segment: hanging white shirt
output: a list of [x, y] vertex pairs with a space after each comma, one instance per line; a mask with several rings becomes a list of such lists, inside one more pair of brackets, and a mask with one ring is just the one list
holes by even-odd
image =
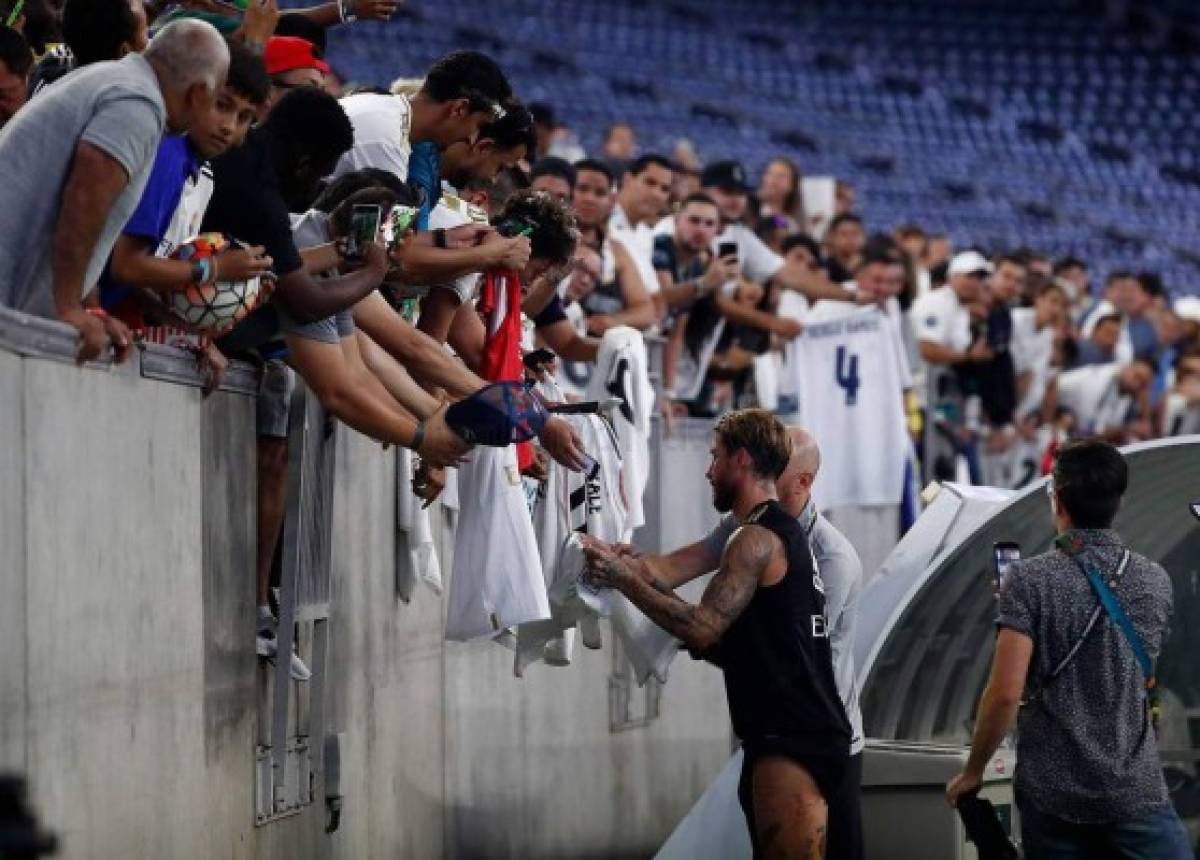
[[[440, 595], [443, 590], [440, 565], [432, 533], [430, 512], [412, 490], [415, 454], [410, 450], [398, 447], [397, 452], [396, 485], [396, 511], [397, 529], [405, 535], [404, 544], [407, 556], [396, 560], [402, 574], [398, 580], [408, 584], [419, 578]], [[406, 585], [402, 597], [407, 603], [411, 596], [412, 590], [411, 585]]]
[[627, 326], [619, 326], [605, 331], [600, 345], [595, 369], [585, 391], [585, 400], [600, 400], [615, 397], [623, 401], [612, 417], [623, 461], [622, 472], [628, 513], [627, 526], [630, 533], [644, 524], [643, 496], [649, 475], [649, 449], [650, 421], [654, 406], [654, 390], [649, 381], [647, 350], [641, 333]]
[[804, 333], [789, 343], [785, 351], [784, 374], [790, 381], [787, 387], [796, 393], [798, 422], [811, 432], [823, 452], [822, 465], [814, 484], [813, 495], [821, 510], [853, 505], [898, 505], [903, 495], [905, 463], [910, 449], [902, 392], [911, 382], [899, 333], [882, 310], [873, 306], [858, 308], [844, 303], [819, 301], [806, 320]]
[[533, 621], [549, 619], [551, 614], [536, 540], [518, 468], [515, 446], [501, 448], [478, 446], [467, 463], [459, 468], [460, 512], [456, 536], [452, 575], [447, 601], [446, 638], [457, 642], [493, 635], [505, 629]]

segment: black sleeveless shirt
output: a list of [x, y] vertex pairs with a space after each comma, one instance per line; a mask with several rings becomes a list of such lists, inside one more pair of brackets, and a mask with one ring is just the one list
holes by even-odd
[[785, 547], [787, 562], [786, 576], [772, 586], [759, 586], [749, 605], [726, 632], [719, 643], [716, 661], [723, 669], [733, 728], [744, 742], [780, 737], [791, 739], [793, 748], [816, 753], [849, 753], [851, 730], [835, 683], [829, 634], [825, 619], [823, 589], [803, 527], [774, 500], [756, 507], [742, 524], [762, 526], [777, 535]]

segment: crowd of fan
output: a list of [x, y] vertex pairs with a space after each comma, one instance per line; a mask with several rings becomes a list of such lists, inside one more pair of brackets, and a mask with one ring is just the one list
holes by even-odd
[[[881, 407], [906, 424], [927, 475], [1015, 487], [1039, 471], [1043, 454], [1072, 432], [1125, 441], [1200, 431], [1200, 316], [1194, 298], [1174, 304], [1152, 273], [1091, 273], [1082, 260], [1050, 260], [1028, 249], [952, 249], [948, 240], [907, 224], [890, 234], [868, 235], [852, 187], [839, 182], [828, 212], [805, 212], [799, 167], [782, 157], [769, 163], [755, 188], [736, 160], [701, 164], [686, 140], [667, 155], [639, 154], [635, 128], [615, 122], [595, 157], [588, 157], [548, 105], [522, 105], [494, 61], [472, 50], [447, 55], [417, 80], [397, 80], [389, 90], [346, 88], [324, 59], [326, 26], [391, 17], [396, 0], [340, 0], [282, 14], [273, 0], [246, 7], [205, 0], [152, 6], [137, 0], [65, 0], [0, 3], [0, 139], [0, 305], [60, 320], [79, 330], [79, 360], [126, 356], [138, 338], [161, 339], [178, 331], [161, 299], [192, 285], [245, 280], [271, 273], [270, 298], [221, 338], [187, 338], [216, 387], [229, 357], [251, 358], [264, 366], [258, 430], [260, 653], [270, 652], [269, 574], [283, 520], [289, 393], [297, 372], [331, 413], [367, 436], [420, 454], [415, 493], [432, 499], [469, 445], [444, 422], [445, 405], [504, 377], [494, 352], [499, 324], [489, 272], [516, 273], [522, 285], [526, 352], [542, 346], [567, 395], [584, 391], [607, 332], [628, 327], [662, 339], [663, 420], [759, 403], [789, 413], [787, 345], [802, 337], [814, 307], [878, 308], [895, 326], [903, 389]], [[417, 227], [394, 244], [348, 242], [355, 205], [417, 207]], [[587, 456], [571, 423], [551, 417], [538, 449], [568, 469], [582, 469]], [[211, 261], [187, 262], [172, 255], [200, 232], [221, 232], [239, 243]], [[536, 478], [549, 462], [541, 455], [524, 466]]]

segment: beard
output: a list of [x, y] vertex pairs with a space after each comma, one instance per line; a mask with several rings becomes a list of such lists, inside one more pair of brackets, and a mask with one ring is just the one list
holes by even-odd
[[714, 482], [712, 488], [713, 505], [717, 512], [722, 513], [726, 513], [730, 511], [734, 504], [736, 494], [734, 490], [729, 486]]

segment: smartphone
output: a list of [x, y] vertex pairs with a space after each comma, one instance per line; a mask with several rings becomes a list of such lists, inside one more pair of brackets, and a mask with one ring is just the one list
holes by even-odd
[[995, 543], [993, 547], [994, 571], [994, 582], [997, 592], [1002, 589], [1005, 579], [1013, 563], [1021, 560], [1021, 552], [1020, 547], [1017, 543], [1009, 541]]
[[737, 257], [739, 248], [737, 243], [732, 241], [723, 241], [718, 244], [717, 257], [721, 259], [728, 257]]
[[360, 256], [367, 244], [377, 241], [382, 219], [382, 210], [379, 205], [371, 204], [355, 204], [351, 211], [350, 234], [350, 249], [347, 256]]
[[390, 249], [394, 249], [402, 240], [406, 231], [415, 226], [420, 212], [419, 208], [398, 204], [392, 207], [383, 225], [382, 236], [384, 242]]

